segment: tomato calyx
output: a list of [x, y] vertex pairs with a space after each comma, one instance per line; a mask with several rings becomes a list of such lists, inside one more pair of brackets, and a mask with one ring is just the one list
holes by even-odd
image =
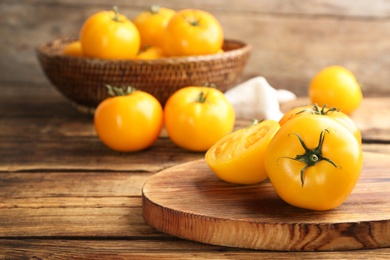
[[295, 114], [300, 114], [305, 112], [309, 110], [313, 115], [327, 115], [334, 112], [340, 112], [340, 109], [339, 109], [335, 107], [330, 107], [329, 109], [325, 103], [320, 109], [320, 107], [316, 102], [313, 106], [308, 109], [304, 109]]
[[182, 15], [183, 19], [188, 22], [191, 26], [200, 26], [200, 18], [197, 18], [195, 15], [195, 11], [193, 15], [194, 16], [188, 17], [184, 15]]
[[201, 91], [195, 101], [197, 103], [202, 103], [206, 102], [207, 97], [208, 93], [207, 91]]
[[253, 126], [258, 124], [263, 121], [259, 121], [258, 119], [253, 119], [251, 126]]
[[160, 6], [158, 5], [151, 5], [149, 9], [149, 12], [152, 14], [158, 14], [160, 11]]
[[107, 92], [109, 95], [113, 97], [118, 96], [125, 96], [130, 94], [136, 91], [136, 90], [134, 87], [130, 86], [124, 87], [120, 87], [112, 86], [108, 84], [106, 84]]
[[[208, 91], [206, 90], [202, 90], [199, 94], [195, 100], [195, 103], [205, 103], [207, 99]], [[206, 82], [206, 83], [203, 84], [203, 87], [208, 88], [216, 88], [216, 85], [215, 84]]]
[[141, 47], [138, 53], [139, 54], [146, 51], [151, 48], [153, 47], [150, 45], [146, 45], [142, 47]]
[[340, 112], [340, 109], [333, 107], [327, 108], [327, 106], [328, 105], [324, 104], [321, 109], [317, 103], [316, 102], [313, 106], [313, 114], [320, 115], [326, 115], [333, 112]]
[[322, 148], [324, 141], [325, 137], [325, 133], [329, 133], [328, 129], [323, 129], [325, 130], [321, 131], [318, 144], [314, 149], [308, 148], [299, 134], [295, 132], [294, 133], [290, 133], [289, 135], [294, 134], [298, 139], [303, 148], [304, 148], [305, 152], [304, 154], [296, 155], [295, 158], [291, 157], [280, 157], [278, 160], [282, 158], [290, 159], [304, 163], [306, 165], [301, 169], [300, 174], [300, 178], [302, 186], [303, 188], [304, 184], [304, 174], [307, 168], [314, 166], [321, 161], [325, 161], [331, 164], [335, 167], [337, 168], [337, 166], [333, 161], [328, 158], [323, 157], [322, 152]]
[[122, 22], [119, 17], [119, 10], [118, 6], [114, 5], [112, 9], [114, 13], [114, 17], [112, 19], [113, 21], [118, 22]]

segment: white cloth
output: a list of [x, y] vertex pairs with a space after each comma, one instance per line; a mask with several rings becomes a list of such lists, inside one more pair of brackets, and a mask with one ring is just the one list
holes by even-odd
[[266, 79], [263, 77], [259, 76], [251, 79], [236, 86], [225, 92], [226, 97], [234, 107], [236, 115], [236, 118], [247, 119], [259, 119], [257, 120], [270, 119], [279, 121], [283, 115], [280, 109], [280, 103], [287, 102], [296, 99], [296, 95], [288, 90], [282, 89], [277, 90], [270, 86]]

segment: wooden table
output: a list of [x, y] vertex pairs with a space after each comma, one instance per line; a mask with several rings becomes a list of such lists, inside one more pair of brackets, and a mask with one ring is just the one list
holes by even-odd
[[[142, 213], [141, 188], [145, 181], [155, 173], [174, 165], [202, 158], [204, 154], [185, 151], [172, 144], [168, 138], [163, 136], [148, 150], [136, 153], [119, 153], [109, 150], [99, 141], [94, 130], [91, 117], [78, 112], [48, 84], [38, 85], [23, 84], [13, 85], [2, 84], [0, 100], [0, 259], [120, 259], [124, 258], [139, 259], [248, 259], [256, 258], [323, 259], [390, 259], [390, 248], [336, 252], [281, 252], [259, 251], [208, 245], [184, 240], [162, 233], [145, 224]], [[380, 98], [366, 98], [358, 112], [353, 117], [362, 130], [364, 142], [363, 147], [364, 151], [390, 153], [390, 96]], [[284, 105], [284, 110], [295, 104], [303, 103], [306, 99], [300, 99], [292, 103]]]

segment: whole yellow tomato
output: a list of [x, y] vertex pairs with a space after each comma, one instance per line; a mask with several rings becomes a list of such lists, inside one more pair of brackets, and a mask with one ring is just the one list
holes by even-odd
[[254, 184], [262, 181], [266, 179], [267, 175], [264, 164], [264, 156], [269, 143], [274, 135], [281, 126], [275, 120], [267, 120], [259, 123], [256, 123], [246, 128], [240, 129], [230, 133], [224, 136], [220, 139], [206, 152], [205, 159], [208, 165], [217, 176], [221, 179], [228, 182], [242, 184]]
[[65, 55], [81, 57], [84, 56], [81, 45], [81, 42], [79, 41], [73, 41], [66, 45], [63, 51], [63, 52]]
[[288, 121], [296, 117], [304, 115], [320, 115], [327, 116], [331, 118], [345, 126], [356, 138], [361, 144], [362, 138], [361, 133], [359, 129], [356, 125], [354, 121], [346, 114], [342, 112], [338, 109], [332, 107], [330, 108], [325, 105], [321, 108], [316, 104], [312, 105], [300, 106], [293, 108], [283, 115], [279, 122], [282, 127], [287, 121]]
[[190, 86], [177, 90], [167, 101], [164, 108], [164, 117], [165, 127], [170, 138], [175, 144], [185, 149], [193, 151], [206, 151], [218, 140], [226, 134], [232, 131], [235, 121], [235, 114], [233, 106], [229, 102], [221, 91], [211, 87]]
[[141, 48], [148, 46], [158, 47], [162, 48], [163, 39], [166, 27], [169, 21], [175, 13], [175, 11], [171, 9], [167, 8], [160, 7], [156, 5], [152, 5], [149, 10], [141, 13], [135, 18], [133, 22], [137, 28], [140, 34], [141, 40]]
[[114, 150], [124, 152], [132, 152], [142, 150], [153, 144], [157, 139], [161, 131], [163, 124], [163, 110], [161, 105], [157, 99], [146, 92], [129, 89], [125, 92], [121, 91], [117, 87], [115, 93], [111, 92], [112, 95], [120, 94], [120, 96], [115, 96], [107, 98], [99, 104], [95, 112], [94, 119], [94, 126], [99, 137], [105, 145]]
[[118, 13], [117, 7], [114, 7], [112, 11], [103, 11], [96, 13], [88, 18], [83, 25], [80, 34], [80, 39], [82, 48], [85, 55], [89, 57], [108, 59], [131, 59], [135, 57], [139, 51], [140, 47], [140, 36], [138, 31], [134, 24], [123, 15]]
[[274, 136], [269, 145], [265, 154], [265, 167], [269, 178], [278, 195], [286, 202], [297, 207], [315, 210], [328, 210], [336, 207], [343, 203], [353, 190], [359, 178], [362, 168], [363, 155], [361, 145], [351, 132], [341, 124], [329, 117], [318, 115], [302, 115], [286, 122]]
[[320, 71], [312, 80], [309, 87], [309, 96], [313, 104], [316, 103], [321, 106], [326, 105], [339, 108], [344, 114], [350, 114], [360, 106], [362, 99], [362, 92], [360, 86], [352, 72], [341, 66], [330, 66]]
[[201, 55], [217, 53], [222, 48], [224, 37], [222, 27], [216, 18], [209, 13], [201, 10], [191, 9], [186, 9], [176, 13], [169, 22], [164, 36], [163, 49], [170, 56], [178, 56]]
[[138, 54], [137, 53], [136, 59], [145, 60], [150, 60], [155, 59], [162, 58], [166, 56], [162, 49], [163, 48], [157, 47], [145, 46], [147, 47], [142, 48]]

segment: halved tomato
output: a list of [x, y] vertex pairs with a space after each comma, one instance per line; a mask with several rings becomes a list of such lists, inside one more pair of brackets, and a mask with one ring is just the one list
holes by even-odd
[[219, 140], [206, 152], [205, 159], [208, 165], [217, 176], [221, 179], [228, 182], [242, 184], [254, 184], [262, 181], [267, 178], [267, 174], [265, 170], [264, 161], [265, 152], [271, 140], [280, 127], [279, 123], [273, 120], [268, 120], [256, 123], [248, 127], [237, 130], [226, 135]]

